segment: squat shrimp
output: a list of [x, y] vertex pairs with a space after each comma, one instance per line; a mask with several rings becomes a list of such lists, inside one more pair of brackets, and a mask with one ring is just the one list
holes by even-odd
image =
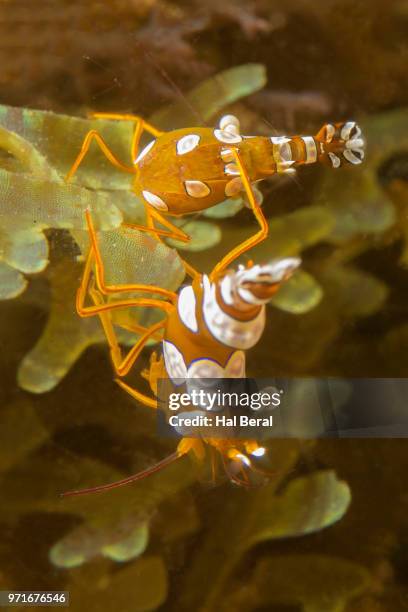
[[[360, 164], [364, 157], [364, 144], [359, 126], [353, 121], [325, 124], [315, 136], [246, 136], [241, 134], [239, 119], [231, 114], [221, 118], [218, 128], [202, 127], [184, 128], [166, 132], [160, 130], [138, 116], [129, 114], [93, 113], [94, 118], [131, 121], [135, 124], [130, 151], [132, 162], [129, 166], [117, 158], [98, 131], [93, 129], [86, 134], [80, 151], [66, 177], [67, 182], [73, 177], [91, 145], [95, 141], [109, 161], [119, 169], [134, 175], [133, 188], [135, 194], [145, 203], [147, 227], [154, 228], [156, 223], [160, 223], [169, 230], [168, 236], [187, 243], [189, 237], [165, 217], [176, 217], [199, 212], [219, 204], [228, 197], [236, 197], [245, 191], [246, 182], [253, 184], [276, 174], [294, 173], [299, 166], [318, 162], [336, 168], [346, 164]], [[267, 237], [266, 223], [257, 197], [253, 202], [249, 202], [262, 229], [259, 242]], [[140, 138], [145, 130], [153, 139], [139, 152]]]

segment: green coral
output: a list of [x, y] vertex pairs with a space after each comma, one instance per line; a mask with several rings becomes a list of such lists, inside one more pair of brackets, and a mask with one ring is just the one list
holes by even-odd
[[345, 559], [315, 554], [304, 555], [281, 555], [277, 558], [264, 558], [259, 560], [251, 577], [248, 584], [244, 587], [238, 586], [236, 591], [228, 600], [228, 605], [222, 609], [247, 610], [252, 610], [260, 606], [269, 606], [279, 603], [301, 605], [304, 612], [344, 612], [349, 602], [366, 591], [370, 584], [370, 576], [368, 571], [358, 564]]
[[10, 299], [16, 297], [23, 292], [27, 285], [27, 281], [21, 273], [3, 261], [0, 264], [0, 299]]
[[112, 572], [109, 564], [102, 562], [87, 566], [78, 570], [70, 570], [70, 595], [71, 601], [79, 601], [85, 609], [102, 609], [107, 612], [115, 612], [129, 609], [129, 602], [134, 612], [148, 612], [156, 609], [165, 602], [168, 591], [168, 582], [166, 566], [162, 557], [155, 555], [150, 555], [141, 558], [116, 572]]
[[99, 554], [114, 561], [121, 562], [129, 561], [138, 557], [144, 552], [148, 544], [149, 528], [145, 521], [139, 524], [121, 525], [116, 526], [116, 534], [113, 529], [95, 529], [88, 523], [76, 529], [52, 547], [50, 551], [50, 560], [56, 567], [70, 568], [79, 566], [93, 558]]
[[[205, 542], [197, 554], [183, 582], [183, 590], [180, 600], [181, 610], [197, 609], [201, 612], [220, 609], [223, 595], [243, 557], [255, 544], [281, 538], [297, 536], [318, 531], [339, 520], [345, 513], [350, 502], [350, 492], [346, 483], [339, 481], [332, 472], [318, 472], [305, 478], [298, 478], [290, 482], [281, 494], [277, 494], [277, 489], [295, 462], [300, 448], [296, 442], [276, 440], [274, 447], [276, 476], [265, 486], [255, 490], [248, 496], [244, 491], [237, 491], [226, 500], [222, 514], [213, 518], [211, 530]], [[208, 584], [207, 591], [204, 598], [199, 588], [202, 572], [206, 573]], [[218, 546], [220, 541], [226, 543], [222, 549]]]
[[[50, 283], [51, 293], [50, 315], [42, 335], [36, 345], [24, 358], [19, 369], [18, 378], [21, 387], [32, 392], [39, 393], [52, 389], [64, 376], [86, 348], [105, 339], [100, 323], [96, 317], [81, 319], [75, 310], [75, 297], [82, 271], [82, 265], [65, 258], [49, 268], [47, 275]], [[111, 283], [138, 283], [155, 284], [173, 290], [177, 289], [185, 275], [183, 266], [175, 251], [171, 250], [151, 237], [136, 230], [123, 230], [101, 232], [100, 245], [102, 256], [107, 263], [106, 270], [106, 282]], [[154, 322], [155, 312], [150, 309], [140, 310], [135, 313], [128, 313], [127, 321], [147, 325]], [[120, 338], [128, 344], [136, 341], [137, 335], [123, 332]], [[87, 234], [74, 232], [79, 245], [87, 244]], [[122, 320], [126, 314], [121, 312]]]
[[[217, 487], [197, 482], [196, 466], [187, 459], [146, 481], [86, 499], [58, 499], [59, 491], [106, 483], [147, 467], [174, 451], [178, 440], [157, 437], [154, 415], [130, 399], [113, 382], [107, 347], [97, 323], [78, 319], [73, 303], [87, 246], [83, 210], [90, 205], [111, 280], [144, 277], [163, 284], [163, 270], [170, 268], [171, 249], [153, 255], [146, 272], [134, 265], [140, 249], [153, 253], [139, 235], [126, 242], [119, 228], [122, 220], [144, 224], [144, 209], [131, 192], [129, 176], [114, 169], [94, 146], [71, 185], [62, 182], [89, 127], [98, 127], [123, 161], [129, 161], [130, 124], [68, 117], [86, 114], [88, 109], [138, 112], [164, 129], [216, 123], [207, 113], [235, 112], [246, 134], [315, 133], [323, 122], [358, 117], [367, 139], [366, 158], [360, 167], [335, 171], [314, 166], [300, 169], [294, 181], [280, 177], [262, 184], [265, 212], [271, 227], [271, 239], [248, 256], [255, 260], [301, 253], [303, 267], [273, 299], [262, 340], [248, 355], [248, 373], [258, 377], [301, 375], [294, 392], [294, 430], [304, 436], [309, 397], [315, 392], [313, 376], [406, 376], [408, 343], [407, 309], [408, 215], [406, 43], [407, 9], [405, 0], [310, 2], [220, 1], [139, 0], [30, 2], [2, 3], [2, 102], [60, 110], [66, 115], [0, 106], [0, 326], [1, 330], [0, 473], [0, 584], [2, 589], [70, 590], [72, 611], [189, 610], [210, 609], [215, 612], [303, 610], [307, 612], [396, 612], [406, 607], [407, 510], [406, 475], [408, 463], [405, 440], [321, 440], [305, 443], [268, 440], [267, 460], [273, 476], [265, 490], [241, 491], [222, 481]], [[204, 272], [227, 251], [259, 228], [239, 198], [222, 204], [189, 221], [206, 252], [187, 250], [182, 254]], [[266, 66], [237, 67], [214, 77], [185, 101], [179, 94], [196, 82], [245, 58], [256, 58]], [[157, 312], [125, 311], [121, 322], [156, 320]], [[38, 373], [24, 361], [18, 378], [38, 394], [26, 393], [16, 385], [17, 366], [29, 351]], [[169, 282], [177, 288], [183, 270], [175, 254]], [[406, 397], [393, 394], [394, 409], [405, 419]], [[270, 85], [243, 104], [236, 101], [264, 85], [266, 71]], [[150, 110], [173, 98], [181, 101], [152, 115]], [[121, 342], [130, 344], [137, 336], [123, 332]], [[140, 358], [141, 369], [148, 364], [149, 349]], [[148, 385], [136, 373], [131, 382]], [[72, 368], [85, 345], [90, 348]], [[353, 502], [345, 516], [351, 488]], [[341, 516], [329, 529], [316, 532]]]

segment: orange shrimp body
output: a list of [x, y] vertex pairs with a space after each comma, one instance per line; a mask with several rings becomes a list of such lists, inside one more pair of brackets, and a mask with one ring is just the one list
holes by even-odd
[[[156, 354], [152, 356], [150, 369], [145, 375], [154, 393], [158, 395], [158, 380], [168, 377], [176, 387], [193, 379], [246, 378], [245, 352], [256, 344], [264, 331], [265, 321], [265, 305], [285, 281], [290, 277], [300, 264], [299, 258], [287, 258], [262, 265], [239, 266], [238, 270], [227, 270], [223, 276], [214, 279], [205, 275], [196, 278], [193, 283], [182, 289], [172, 310], [168, 313], [162, 341], [163, 359], [156, 360]], [[245, 468], [260, 473], [253, 463], [253, 458], [262, 457], [266, 450], [254, 440], [224, 439], [217, 437], [196, 437], [183, 437], [177, 448], [178, 457], [192, 451], [201, 462], [208, 452], [216, 451], [216, 455], [221, 458], [225, 471], [230, 479], [238, 484], [249, 484], [249, 477]], [[120, 381], [121, 386], [132, 394], [128, 386]], [[239, 478], [237, 471], [243, 473], [244, 481]]]
[[[216, 266], [209, 275], [194, 274], [192, 283], [183, 287], [178, 295], [159, 287], [143, 285], [106, 285], [103, 262], [99, 250], [97, 236], [88, 210], [86, 214], [91, 244], [77, 296], [77, 312], [82, 317], [99, 316], [108, 341], [118, 384], [134, 398], [150, 408], [157, 409], [157, 400], [130, 386], [121, 379], [128, 374], [149, 339], [161, 330], [163, 355], [158, 360], [153, 352], [149, 369], [141, 374], [148, 380], [153, 393], [158, 396], [158, 379], [169, 378], [172, 384], [178, 385], [191, 382], [191, 379], [245, 378], [245, 352], [259, 341], [265, 327], [265, 306], [283, 283], [290, 278], [300, 264], [300, 258], [290, 257], [259, 265], [250, 264], [236, 268]], [[191, 451], [201, 462], [209, 452], [214, 468], [217, 457], [221, 458], [227, 476], [238, 485], [250, 485], [248, 470], [262, 476], [266, 475], [252, 462], [265, 455], [266, 449], [253, 440], [225, 439], [206, 437], [183, 437], [174, 453], [145, 470], [114, 483], [70, 492], [63, 495], [79, 495], [107, 490], [139, 480], [163, 468]], [[123, 356], [114, 328], [110, 312], [119, 308], [128, 308], [134, 306], [146, 306], [163, 309], [165, 318], [144, 331], [127, 355]], [[167, 300], [139, 297], [111, 302], [105, 300], [104, 296], [120, 291], [124, 293], [159, 293]], [[86, 295], [92, 298], [93, 305], [85, 306]], [[228, 255], [225, 261], [233, 262]]]
[[[238, 119], [230, 115], [223, 118], [218, 129], [204, 128], [186, 128], [163, 133], [145, 147], [134, 162], [138, 169], [134, 184], [134, 191], [154, 208], [174, 216], [179, 216], [207, 209], [223, 201], [227, 197], [234, 197], [243, 191], [243, 183], [231, 147], [238, 151], [251, 184], [277, 173], [293, 172], [297, 165], [314, 163], [318, 161], [337, 167], [344, 161], [351, 163], [360, 163], [364, 154], [358, 126], [353, 122], [324, 126], [316, 137], [308, 136], [280, 137], [240, 136]], [[353, 148], [359, 150], [357, 154], [351, 153]]]
[[[249, 269], [242, 267], [237, 271], [230, 271], [222, 278], [213, 282], [205, 275], [183, 288], [179, 294], [176, 306], [173, 311], [169, 313], [163, 335], [163, 350], [166, 373], [172, 380], [184, 380], [188, 378], [245, 378], [245, 351], [255, 345], [262, 334], [265, 323], [265, 304], [276, 291], [280, 283], [276, 279], [273, 283], [268, 273], [271, 265], [254, 266]], [[239, 287], [245, 284], [248, 277], [255, 279], [259, 274], [264, 274], [264, 299], [255, 298], [251, 291], [246, 291], [247, 302], [240, 298]], [[288, 269], [296, 267], [293, 259], [283, 261]]]
[[[179, 216], [203, 210], [214, 206], [229, 197], [237, 195], [244, 189], [228, 143], [219, 141], [214, 134], [222, 131], [206, 128], [190, 128], [165, 133], [146, 147], [141, 153], [137, 162], [139, 170], [134, 187], [136, 192], [152, 206], [168, 214]], [[259, 137], [245, 139], [234, 135], [231, 142], [240, 152], [251, 183], [274, 173], [276, 169], [272, 156], [273, 147], [270, 139]]]
[[[180, 216], [204, 210], [222, 202], [227, 198], [247, 195], [251, 188], [255, 197], [247, 203], [262, 226], [266, 223], [260, 208], [262, 197], [252, 186], [256, 182], [277, 173], [294, 173], [297, 166], [319, 162], [337, 168], [345, 163], [360, 164], [364, 156], [364, 144], [360, 129], [354, 121], [324, 125], [316, 136], [278, 136], [266, 137], [241, 135], [238, 119], [232, 115], [223, 116], [217, 129], [192, 127], [164, 133], [137, 116], [96, 112], [95, 118], [132, 121], [135, 125], [131, 148], [132, 165], [127, 165], [117, 158], [97, 130], [91, 130], [86, 134], [80, 151], [66, 177], [67, 182], [73, 177], [87, 153], [92, 142], [96, 142], [109, 161], [117, 168], [133, 175], [133, 191], [145, 202], [146, 214], [146, 227], [152, 232], [158, 224], [168, 229], [160, 234], [188, 243], [190, 238], [166, 216]], [[141, 135], [145, 131], [155, 138], [139, 153], [139, 146]], [[266, 229], [259, 241], [264, 240], [268, 233]]]

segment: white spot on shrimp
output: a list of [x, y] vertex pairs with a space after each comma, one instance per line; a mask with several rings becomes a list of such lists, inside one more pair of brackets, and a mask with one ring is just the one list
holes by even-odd
[[225, 174], [230, 175], [239, 175], [240, 173], [237, 164], [233, 163], [229, 163], [224, 167]]
[[258, 448], [251, 452], [250, 454], [253, 456], [257, 457], [261, 457], [265, 455], [266, 449], [263, 447], [258, 447]]
[[219, 129], [215, 129], [214, 134], [215, 138], [221, 142], [229, 144], [234, 144], [242, 142], [242, 138], [239, 134], [235, 133], [228, 132], [224, 130]]
[[233, 115], [226, 115], [221, 118], [219, 125], [220, 129], [225, 132], [235, 135], [239, 135], [240, 131], [240, 124], [238, 118]]
[[359, 149], [363, 147], [364, 147], [364, 140], [360, 138], [354, 138], [354, 139], [347, 141], [345, 147], [346, 145], [346, 148], [354, 150], [355, 149]]
[[144, 199], [151, 205], [155, 208], [159, 210], [167, 211], [168, 207], [164, 201], [158, 196], [148, 191], [144, 190], [143, 189], [142, 194]]
[[187, 368], [182, 354], [176, 346], [171, 343], [167, 341], [163, 341], [163, 353], [166, 370], [169, 377], [174, 381], [178, 383], [182, 382], [186, 379], [187, 375]]
[[[346, 160], [353, 164], [359, 164], [363, 161], [362, 160], [361, 158], [354, 154], [354, 152], [349, 149], [345, 149], [343, 152], [343, 156], [344, 156]], [[355, 151], [361, 151], [359, 150], [355, 149], [357, 150]]]
[[195, 180], [188, 180], [184, 182], [184, 183], [187, 194], [195, 198], [201, 198], [205, 197], [209, 195], [211, 191], [208, 185], [201, 181]]
[[346, 141], [349, 140], [351, 133], [352, 129], [356, 127], [356, 123], [354, 121], [350, 121], [345, 123], [341, 130], [341, 138]]
[[139, 154], [135, 160], [135, 164], [139, 163], [147, 154], [152, 148], [154, 145], [156, 141], [154, 140], [153, 140], [146, 146], [144, 148]]
[[229, 114], [230, 115], [225, 115], [220, 119], [219, 126], [221, 130], [227, 130], [229, 126], [234, 126], [235, 130], [235, 132], [239, 132], [240, 124], [239, 120], [236, 116]]
[[[252, 185], [252, 191], [255, 198], [256, 203], [260, 206], [262, 205], [263, 201], [263, 196], [262, 192], [258, 189], [256, 185]], [[249, 201], [247, 196], [245, 193], [244, 198], [244, 205], [248, 208], [252, 208], [252, 206]]]
[[203, 287], [204, 291], [203, 302], [203, 312], [204, 320], [209, 331], [218, 341], [227, 346], [239, 349], [246, 350], [250, 348], [256, 344], [261, 336], [264, 329], [265, 321], [265, 310], [263, 306], [258, 315], [249, 321], [241, 321], [229, 315], [221, 309], [216, 296], [216, 287], [205, 274], [203, 277]]
[[336, 130], [335, 131], [335, 127], [331, 124], [327, 124], [326, 127], [326, 142], [329, 143], [332, 141]]
[[317, 151], [316, 144], [314, 138], [309, 136], [304, 136], [306, 137], [301, 137], [305, 145], [306, 157], [306, 163], [312, 163], [316, 162], [317, 158]]
[[238, 459], [244, 464], [249, 467], [251, 466], [251, 463], [248, 457], [241, 453], [237, 453], [236, 456], [237, 460]]
[[237, 177], [232, 179], [226, 184], [225, 189], [225, 194], [227, 197], [231, 197], [235, 196], [243, 190], [243, 185], [242, 181], [240, 177]]
[[340, 158], [335, 154], [331, 152], [328, 153], [328, 154], [334, 168], [338, 168], [341, 164]]
[[229, 360], [225, 368], [224, 378], [245, 378], [245, 353], [242, 351], [235, 351]]
[[195, 312], [196, 306], [196, 300], [194, 292], [192, 286], [188, 285], [182, 289], [179, 295], [177, 308], [180, 319], [185, 326], [193, 332], [196, 333], [198, 330], [198, 325]]
[[203, 358], [195, 361], [189, 366], [187, 374], [187, 378], [199, 378], [201, 379], [208, 378], [212, 379], [217, 378], [224, 378], [224, 371], [222, 367], [217, 363], [209, 359]]
[[233, 162], [235, 158], [231, 150], [232, 149], [223, 149], [221, 152], [221, 156], [222, 160], [226, 163]]
[[179, 155], [183, 155], [191, 151], [198, 146], [200, 140], [200, 136], [195, 134], [188, 134], [180, 139], [176, 144], [177, 154]]

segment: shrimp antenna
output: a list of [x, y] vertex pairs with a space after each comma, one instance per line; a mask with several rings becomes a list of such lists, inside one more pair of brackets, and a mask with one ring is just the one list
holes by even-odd
[[182, 456], [180, 453], [176, 452], [169, 455], [169, 456], [158, 462], [153, 466], [118, 481], [94, 487], [60, 493], [60, 497], [70, 497], [83, 495], [102, 492], [108, 490], [126, 485], [139, 480], [143, 479], [173, 463]]
[[[188, 99], [187, 97], [159, 62], [157, 62], [149, 52], [143, 49], [143, 53], [152, 66], [157, 70], [162, 77], [170, 86], [173, 90], [183, 101], [192, 114], [194, 115], [201, 125], [208, 125], [201, 114]], [[140, 43], [137, 42], [137, 43], [140, 48]]]

